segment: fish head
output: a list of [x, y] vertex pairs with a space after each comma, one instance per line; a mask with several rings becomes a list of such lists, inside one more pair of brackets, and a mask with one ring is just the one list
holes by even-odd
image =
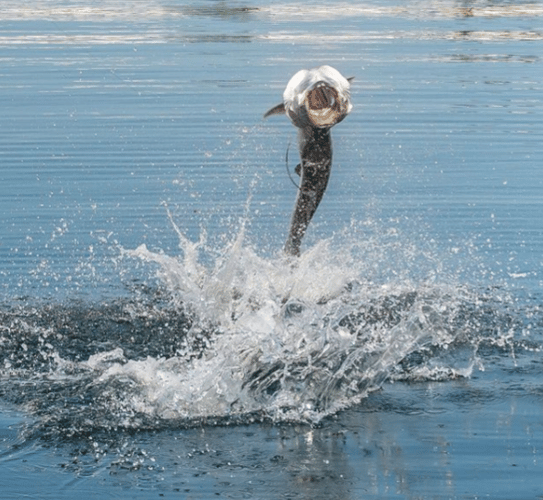
[[284, 93], [284, 110], [296, 127], [304, 128], [308, 127], [329, 128], [343, 120], [352, 109], [350, 98], [350, 81], [344, 77], [336, 70], [328, 65], [308, 70], [301, 70], [291, 78]]

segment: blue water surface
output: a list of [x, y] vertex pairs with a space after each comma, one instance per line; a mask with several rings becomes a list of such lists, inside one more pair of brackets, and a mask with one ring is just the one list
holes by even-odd
[[[404, 498], [519, 499], [543, 497], [543, 367], [542, 363], [543, 205], [543, 43], [541, 2], [476, 0], [280, 2], [149, 1], [91, 0], [76, 3], [59, 0], [3, 1], [0, 17], [0, 487], [2, 498]], [[281, 253], [296, 192], [290, 178], [297, 162], [296, 131], [285, 117], [262, 118], [265, 111], [281, 101], [283, 89], [294, 72], [328, 63], [353, 79], [353, 112], [333, 130], [334, 160], [330, 184], [306, 236], [298, 265], [286, 264]]]

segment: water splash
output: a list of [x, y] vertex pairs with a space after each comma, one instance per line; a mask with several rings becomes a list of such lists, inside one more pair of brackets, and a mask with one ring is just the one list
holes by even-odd
[[205, 231], [197, 242], [188, 240], [171, 219], [180, 243], [179, 257], [149, 250], [145, 245], [121, 253], [125, 263], [143, 262], [150, 282], [155, 273], [159, 283], [157, 288], [141, 287], [133, 299], [95, 306], [80, 304], [4, 310], [1, 314], [0, 396], [22, 407], [38, 421], [31, 429], [43, 436], [67, 436], [206, 424], [261, 421], [318, 423], [324, 418], [361, 401], [388, 380], [439, 380], [469, 376], [474, 368], [484, 368], [478, 354], [483, 344], [510, 352], [522, 327], [493, 294], [485, 295], [457, 282], [453, 275], [444, 272], [442, 259], [425, 245], [422, 251], [406, 237], [365, 222], [363, 239], [353, 230], [348, 236], [321, 241], [294, 260], [283, 255], [262, 258], [245, 240], [245, 223], [221, 249], [207, 247]]
[[[249, 415], [280, 421], [304, 421], [316, 423], [326, 416], [363, 399], [369, 391], [375, 390], [410, 353], [436, 344], [444, 348], [455, 341], [463, 329], [458, 327], [458, 311], [469, 292], [450, 284], [413, 283], [403, 280], [376, 284], [371, 281], [371, 265], [358, 259], [367, 243], [357, 242], [332, 251], [332, 241], [322, 241], [294, 260], [281, 256], [266, 259], [259, 256], [248, 246], [244, 246], [244, 225], [237, 235], [223, 250], [210, 268], [199, 265], [199, 250], [204, 251], [204, 240], [194, 243], [187, 241], [177, 227], [183, 255], [180, 259], [153, 252], [143, 246], [126, 254], [158, 266], [158, 274], [175, 303], [213, 333], [209, 346], [202, 355], [187, 361], [181, 357], [117, 363], [103, 371], [98, 381], [106, 383], [127, 376], [139, 390], [132, 400], [137, 411], [161, 418], [187, 421], [212, 418], [237, 418]], [[470, 371], [463, 368], [457, 372], [453, 366], [449, 376], [467, 375]]]

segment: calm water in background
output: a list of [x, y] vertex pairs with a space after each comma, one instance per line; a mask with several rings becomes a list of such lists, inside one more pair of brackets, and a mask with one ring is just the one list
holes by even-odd
[[[537, 498], [543, 496], [543, 480], [542, 249], [543, 3], [466, 1], [282, 3], [271, 7], [260, 3], [144, 1], [4, 1], [0, 12], [0, 396], [0, 487], [4, 498], [155, 498]], [[280, 101], [285, 84], [295, 71], [327, 63], [354, 78], [352, 115], [334, 129], [334, 164], [330, 185], [303, 244], [306, 252], [295, 270], [282, 260], [281, 250], [296, 192], [285, 170], [285, 151], [290, 142], [290, 170], [296, 163], [294, 128], [282, 117], [262, 121], [262, 113]]]

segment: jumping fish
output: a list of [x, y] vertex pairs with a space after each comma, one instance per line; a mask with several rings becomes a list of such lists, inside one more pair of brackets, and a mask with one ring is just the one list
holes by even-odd
[[325, 65], [311, 70], [301, 70], [291, 78], [283, 94], [283, 102], [269, 110], [263, 117], [279, 114], [286, 114], [298, 129], [298, 143], [301, 162], [296, 168], [296, 172], [301, 178], [288, 236], [284, 249], [286, 254], [296, 256], [300, 255], [300, 245], [307, 228], [325, 192], [329, 179], [332, 161], [332, 144], [330, 132], [331, 127], [343, 120], [352, 109], [350, 98], [350, 82], [352, 78], [346, 79], [335, 68]]

